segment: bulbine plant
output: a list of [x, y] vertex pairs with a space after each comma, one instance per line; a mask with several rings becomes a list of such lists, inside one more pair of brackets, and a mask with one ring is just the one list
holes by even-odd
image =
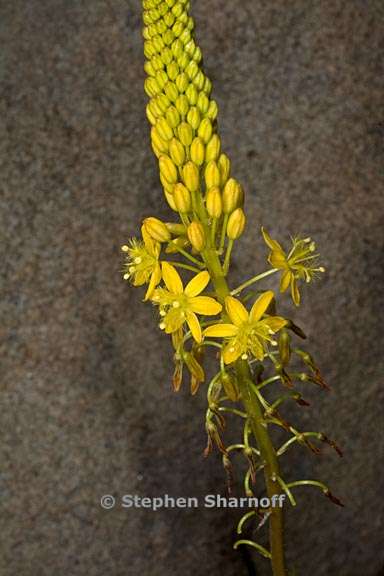
[[[317, 487], [336, 504], [342, 504], [321, 481], [312, 479], [282, 478], [278, 460], [296, 443], [318, 454], [321, 443], [329, 444], [341, 455], [335, 443], [322, 433], [299, 430], [284, 418], [280, 410], [286, 402], [308, 405], [297, 388], [297, 383], [314, 384], [324, 389], [328, 388], [313, 358], [298, 342], [306, 338], [300, 327], [279, 312], [278, 300], [288, 293], [294, 305], [299, 307], [301, 286], [323, 272], [314, 241], [307, 237], [293, 237], [287, 250], [262, 227], [260, 236], [267, 254], [268, 267], [236, 287], [230, 283], [231, 258], [234, 246], [242, 235], [246, 224], [243, 187], [231, 174], [231, 162], [222, 149], [217, 127], [218, 105], [211, 95], [211, 83], [203, 71], [201, 51], [193, 37], [194, 24], [187, 0], [143, 0], [145, 72], [145, 90], [149, 98], [146, 110], [151, 127], [152, 148], [158, 160], [160, 179], [166, 200], [175, 215], [175, 222], [163, 222], [155, 215], [145, 218], [141, 227], [141, 237], [131, 239], [121, 248], [125, 253], [124, 278], [136, 286], [147, 286], [144, 299], [156, 306], [159, 316], [159, 328], [170, 337], [174, 351], [173, 388], [178, 392], [185, 377], [189, 377], [192, 395], [204, 385], [207, 395], [206, 429], [208, 437], [206, 455], [215, 444], [222, 455], [224, 466], [231, 478], [231, 457], [236, 453], [242, 454], [246, 465], [244, 487], [246, 496], [252, 496], [257, 475], [263, 476], [270, 507], [249, 510], [241, 519], [237, 528], [238, 538], [233, 547], [250, 546], [271, 562], [273, 576], [287, 575], [283, 538], [283, 508], [275, 504], [285, 498], [294, 506], [296, 489], [305, 486]], [[238, 442], [228, 446], [224, 444], [223, 433], [226, 415], [241, 419], [243, 430]], [[253, 521], [258, 529], [269, 527], [268, 548], [242, 534]], [[210, 349], [217, 364], [216, 374], [207, 382], [203, 362]], [[282, 429], [288, 436], [279, 447], [274, 446], [271, 435], [273, 426]], [[266, 284], [279, 277], [279, 287], [273, 290]]]

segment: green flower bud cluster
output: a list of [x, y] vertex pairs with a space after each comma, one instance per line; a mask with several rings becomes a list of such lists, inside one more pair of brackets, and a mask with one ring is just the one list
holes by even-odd
[[237, 237], [243, 227], [239, 219], [227, 231], [227, 224], [231, 214], [243, 205], [243, 192], [240, 186], [230, 175], [230, 161], [222, 151], [216, 123], [218, 111], [217, 103], [211, 97], [211, 83], [204, 73], [202, 66], [202, 54], [193, 37], [194, 22], [189, 13], [189, 2], [185, 0], [143, 0], [145, 70], [146, 74], [145, 89], [149, 99], [146, 111], [151, 127], [152, 148], [159, 161], [160, 178], [167, 201], [171, 208], [185, 217], [193, 212], [195, 204], [192, 196], [199, 191], [204, 199], [207, 215], [213, 223], [223, 217], [228, 238]]

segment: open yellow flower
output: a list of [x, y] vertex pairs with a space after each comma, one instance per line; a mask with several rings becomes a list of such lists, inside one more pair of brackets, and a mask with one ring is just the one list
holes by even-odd
[[297, 307], [300, 303], [300, 294], [298, 286], [298, 280], [305, 280], [308, 284], [317, 273], [326, 271], [323, 267], [316, 267], [316, 263], [319, 255], [315, 254], [316, 246], [314, 242], [309, 238], [302, 239], [297, 237], [292, 239], [292, 248], [287, 256], [280, 244], [275, 240], [271, 238], [263, 227], [262, 232], [265, 242], [271, 250], [268, 260], [273, 267], [282, 271], [280, 282], [280, 291], [284, 292], [290, 287], [292, 299]]
[[148, 288], [144, 300], [150, 299], [156, 287], [160, 283], [161, 277], [161, 269], [159, 259], [161, 247], [159, 242], [157, 242], [151, 238], [143, 225], [141, 229], [143, 241], [136, 238], [130, 239], [129, 244], [122, 246], [122, 251], [127, 254], [126, 262], [124, 266], [124, 280], [131, 280], [134, 286], [139, 286], [148, 283]]
[[273, 291], [267, 291], [257, 298], [249, 313], [241, 302], [232, 296], [228, 296], [225, 301], [225, 307], [228, 315], [232, 323], [223, 323], [214, 325], [207, 328], [204, 332], [204, 336], [228, 338], [229, 340], [223, 349], [223, 358], [225, 363], [229, 364], [235, 361], [239, 358], [247, 359], [249, 353], [258, 360], [263, 360], [268, 349], [267, 347], [268, 343], [276, 344], [271, 336], [286, 325], [287, 321], [279, 316], [265, 316], [265, 313], [274, 297]]
[[197, 315], [212, 316], [221, 312], [222, 308], [221, 304], [211, 297], [203, 296], [199, 296], [209, 283], [210, 277], [207, 271], [200, 272], [188, 283], [184, 289], [182, 281], [177, 271], [170, 263], [162, 262], [162, 275], [166, 288], [157, 288], [152, 297], [152, 301], [156, 304], [160, 306], [160, 315], [163, 317], [159, 327], [169, 334], [178, 332], [186, 322], [196, 342], [201, 342], [202, 338], [202, 330]]

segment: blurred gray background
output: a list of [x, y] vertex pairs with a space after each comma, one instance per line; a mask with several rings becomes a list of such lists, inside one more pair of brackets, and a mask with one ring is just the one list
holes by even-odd
[[[229, 510], [151, 511], [143, 510], [101, 510], [101, 494], [186, 495], [225, 494], [225, 477], [217, 453], [203, 460], [205, 393], [191, 399], [186, 385], [178, 396], [171, 391], [171, 352], [168, 340], [159, 332], [151, 306], [141, 304], [142, 294], [122, 281], [120, 245], [137, 232], [141, 219], [153, 213], [169, 219], [149, 144], [145, 107], [140, 2], [120, 0], [0, 0], [0, 45], [1, 343], [0, 572], [3, 576], [128, 576], [186, 576], [268, 574], [266, 560], [232, 550], [233, 529], [241, 513]], [[384, 151], [384, 5], [382, 0], [232, 0], [192, 1], [198, 36], [220, 108], [220, 125], [224, 148], [233, 161], [233, 172], [246, 186], [249, 227], [235, 258], [233, 284], [264, 267], [266, 251], [258, 233], [261, 223], [284, 242], [294, 233], [311, 234], [317, 242], [328, 271], [320, 281], [304, 290], [303, 306], [293, 314], [311, 338], [309, 344], [334, 392], [326, 394], [308, 387], [311, 408], [289, 411], [298, 428], [325, 430], [345, 448], [342, 461], [331, 450], [317, 458], [296, 446], [282, 462], [286, 478], [315, 477], [326, 480], [347, 507], [338, 509], [313, 488], [297, 490], [298, 508], [288, 510], [288, 555], [300, 576], [378, 576], [383, 566], [383, 481], [382, 290]]]

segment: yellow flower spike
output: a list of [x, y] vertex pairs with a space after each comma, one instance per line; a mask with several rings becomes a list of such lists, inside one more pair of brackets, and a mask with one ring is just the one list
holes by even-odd
[[199, 188], [200, 184], [199, 169], [191, 160], [184, 165], [183, 170], [183, 179], [186, 186], [192, 193], [196, 192]]
[[171, 235], [169, 231], [164, 223], [158, 219], [154, 217], [149, 217], [144, 220], [143, 225], [145, 230], [152, 239], [161, 243], [164, 242], [169, 242], [171, 239]]
[[240, 301], [230, 296], [226, 298], [225, 303], [226, 311], [233, 324], [225, 323], [217, 324], [209, 327], [204, 330], [204, 337], [215, 337], [224, 338], [228, 340], [223, 349], [222, 353], [225, 364], [230, 364], [241, 357], [247, 359], [249, 354], [259, 360], [262, 360], [267, 352], [268, 343], [274, 344], [273, 334], [277, 332], [284, 327], [287, 323], [286, 319], [276, 316], [265, 316], [265, 313], [274, 296], [272, 291], [268, 291], [260, 296], [253, 305], [250, 314]]
[[220, 186], [220, 172], [217, 163], [213, 160], [211, 160], [207, 165], [205, 171], [205, 177], [206, 187], [208, 191], [211, 187], [216, 187]]
[[[208, 164], [211, 160], [217, 161], [219, 157], [221, 149], [221, 142], [219, 136], [216, 134], [214, 134], [208, 143], [206, 149], [206, 155], [205, 160]], [[220, 186], [221, 176], [220, 169], [218, 166], [219, 174], [219, 184]]]
[[237, 299], [231, 296], [227, 296], [225, 300], [225, 307], [228, 314], [232, 322], [235, 326], [239, 326], [248, 320], [249, 316], [248, 312], [242, 303]]
[[222, 211], [222, 199], [219, 187], [214, 187], [209, 189], [206, 196], [206, 206], [208, 214], [211, 218], [217, 219], [221, 217]]
[[[179, 167], [183, 165], [185, 161], [185, 149], [181, 142], [175, 138], [173, 138], [170, 143], [169, 146], [169, 153], [173, 162], [175, 163], [175, 165]], [[176, 178], [175, 182], [178, 179]]]
[[212, 298], [207, 296], [200, 296], [201, 292], [205, 289], [210, 279], [209, 273], [205, 271], [198, 274], [188, 283], [184, 290], [180, 276], [174, 267], [170, 264], [166, 262], [162, 262], [162, 274], [166, 289], [162, 288], [156, 288], [152, 297], [152, 301], [159, 306], [162, 313], [162, 320], [160, 326], [167, 333], [171, 334], [179, 330], [186, 322], [196, 342], [202, 342], [202, 330], [196, 314], [211, 316], [216, 315], [222, 311], [222, 305]]
[[235, 240], [239, 238], [242, 234], [245, 228], [246, 218], [244, 212], [241, 208], [237, 208], [229, 217], [227, 228], [227, 235], [230, 240]]
[[193, 130], [191, 126], [186, 122], [182, 122], [178, 127], [178, 135], [181, 142], [185, 147], [189, 147], [191, 145], [193, 138]]
[[175, 184], [173, 196], [175, 204], [178, 211], [182, 214], [186, 214], [190, 212], [192, 208], [191, 195], [189, 191], [182, 183]]
[[165, 178], [165, 180], [171, 184], [176, 184], [178, 177], [177, 169], [174, 163], [169, 156], [160, 156], [159, 163], [160, 174]]
[[190, 151], [190, 155], [191, 159], [197, 166], [202, 166], [204, 162], [205, 158], [205, 146], [202, 140], [198, 137], [195, 137], [191, 145]]
[[230, 178], [227, 182], [224, 188], [223, 193], [223, 210], [224, 214], [229, 214], [233, 212], [240, 205], [242, 197], [242, 192], [240, 184], [234, 178]]
[[293, 238], [291, 251], [287, 255], [277, 240], [272, 239], [266, 230], [262, 228], [263, 239], [271, 250], [268, 260], [273, 267], [282, 271], [280, 282], [280, 291], [285, 292], [290, 287], [291, 296], [295, 305], [299, 306], [301, 299], [298, 283], [301, 279], [308, 283], [315, 277], [317, 273], [321, 273], [325, 271], [323, 267], [317, 266], [318, 254], [315, 253], [316, 247], [314, 242], [309, 238]]
[[198, 129], [198, 135], [203, 141], [206, 145], [209, 142], [212, 136], [213, 129], [211, 120], [208, 118], [204, 118], [201, 122]]
[[193, 248], [198, 252], [202, 252], [206, 244], [205, 234], [203, 225], [198, 221], [194, 221], [190, 223], [187, 229], [188, 238]]

